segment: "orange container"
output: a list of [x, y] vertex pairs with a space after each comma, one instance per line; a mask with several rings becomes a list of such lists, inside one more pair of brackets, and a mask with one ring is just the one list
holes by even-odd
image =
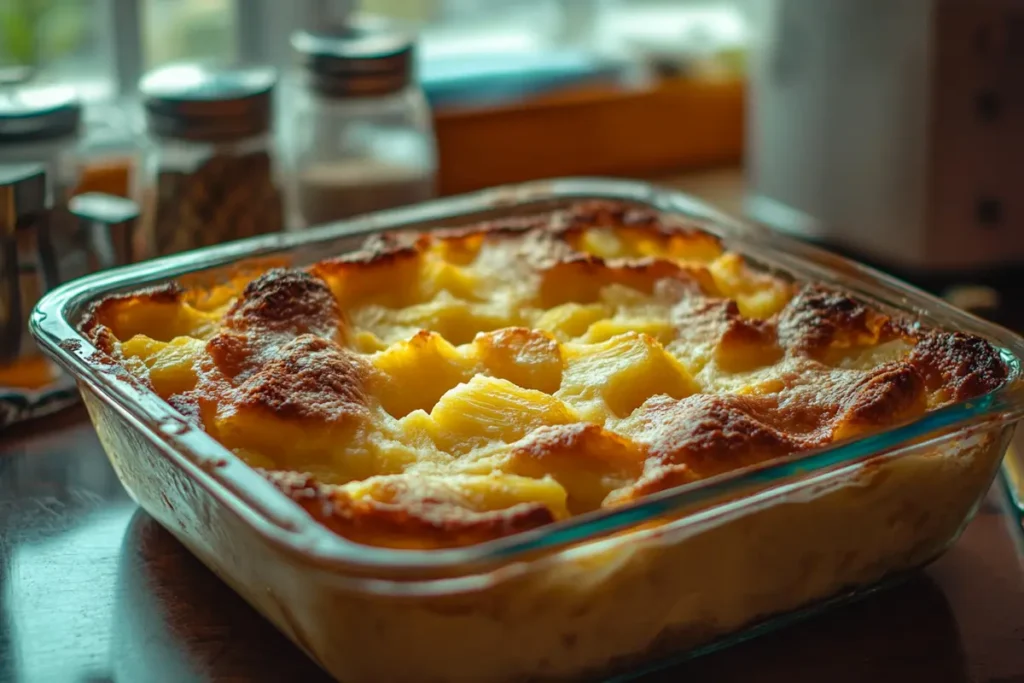
[[440, 159], [439, 189], [442, 194], [458, 193], [495, 185], [547, 177], [589, 175], [648, 176], [658, 173], [740, 163], [743, 146], [745, 90], [742, 80], [712, 81], [673, 79], [643, 90], [584, 90], [512, 106], [478, 109], [438, 111], [435, 120]]

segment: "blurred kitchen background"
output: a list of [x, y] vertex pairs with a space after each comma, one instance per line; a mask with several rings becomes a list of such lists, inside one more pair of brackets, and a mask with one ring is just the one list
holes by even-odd
[[[257, 234], [304, 227], [391, 206], [508, 183], [570, 175], [604, 175], [648, 179], [692, 192], [723, 209], [861, 258], [990, 313], [1018, 282], [1024, 258], [1024, 199], [1014, 190], [1024, 153], [1019, 76], [1024, 60], [1024, 4], [1010, 0], [386, 0], [0, 0], [0, 165], [42, 164], [46, 172], [46, 211], [72, 210], [64, 241], [49, 250], [82, 250], [79, 260], [39, 265], [57, 274], [19, 294], [27, 311], [40, 290], [93, 269]], [[96, 193], [131, 199], [139, 210], [113, 211], [130, 235], [97, 243], [95, 227], [116, 222]], [[7, 173], [0, 185], [30, 182], [25, 175]], [[22, 262], [32, 262], [35, 247], [21, 247]], [[23, 203], [5, 215], [40, 211]]]
[[267, 65], [278, 69], [275, 127], [280, 149], [289, 143], [289, 106], [301, 75], [291, 37], [296, 30], [335, 33], [358, 13], [385, 17], [416, 36], [416, 75], [431, 107], [440, 163], [436, 190], [446, 195], [505, 182], [570, 174], [641, 175], [739, 163], [742, 145], [743, 80], [750, 28], [746, 3], [731, 0], [358, 0], [0, 0], [0, 80], [10, 88], [70, 87], [84, 105], [84, 136], [123, 136], [125, 147], [138, 143], [127, 136], [146, 137], [145, 122], [136, 117], [138, 84], [148, 71], [183, 62], [200, 62], [207, 66]]

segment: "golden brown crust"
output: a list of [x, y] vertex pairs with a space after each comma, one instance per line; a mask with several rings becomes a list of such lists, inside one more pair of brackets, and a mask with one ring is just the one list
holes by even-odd
[[988, 393], [1005, 383], [1009, 371], [996, 349], [986, 340], [957, 332], [930, 331], [925, 333], [912, 352], [910, 360], [922, 373], [929, 389], [933, 391], [943, 391], [950, 401], [957, 402]]
[[663, 396], [652, 398], [639, 408], [634, 418], [644, 425], [639, 441], [646, 443], [650, 455], [656, 465], [685, 465], [700, 478], [711, 476], [810, 448], [824, 442], [821, 434], [795, 435], [786, 433], [773, 424], [776, 403], [771, 397], [748, 397], [729, 395], [697, 394], [677, 401]]
[[284, 419], [313, 420], [329, 423], [341, 421], [364, 414], [367, 401], [364, 386], [372, 370], [365, 359], [322, 338], [311, 335], [303, 335], [283, 346], [276, 357], [265, 364], [260, 371], [247, 378], [232, 394], [230, 402], [237, 408], [258, 409]]
[[301, 506], [315, 519], [333, 531], [358, 542], [395, 547], [453, 547], [469, 545], [517, 533], [549, 524], [556, 519], [551, 510], [541, 503], [524, 503], [500, 510], [479, 511], [466, 508], [452, 491], [441, 482], [427, 478], [409, 479], [385, 479], [375, 487], [374, 496], [356, 497], [341, 487], [319, 483], [313, 476], [301, 473], [260, 470], [276, 487]]
[[720, 367], [730, 372], [743, 372], [776, 362], [783, 353], [779, 341], [775, 322], [741, 316], [738, 306], [734, 300], [702, 297], [685, 299], [672, 310], [673, 322], [692, 338], [716, 339], [715, 358]]
[[796, 352], [817, 355], [832, 345], [853, 346], [859, 345], [870, 346], [895, 337], [898, 331], [898, 323], [859, 300], [844, 293], [818, 285], [807, 285], [799, 291], [779, 315], [778, 328], [779, 337], [784, 346]]
[[340, 313], [338, 305], [324, 281], [306, 272], [292, 269], [273, 269], [252, 280], [225, 315], [224, 326], [238, 330], [256, 329], [262, 331], [286, 333], [296, 336], [309, 333], [333, 339], [340, 322]]
[[[358, 542], [399, 547], [442, 547], [481, 542], [578, 514], [890, 427], [938, 406], [982, 395], [1006, 383], [1009, 372], [998, 351], [981, 338], [923, 328], [827, 286], [793, 284], [752, 268], [699, 226], [625, 203], [583, 202], [568, 210], [502, 219], [433, 233], [371, 236], [361, 250], [302, 269], [240, 267], [224, 288], [185, 290], [174, 284], [109, 298], [91, 307], [80, 327], [102, 354], [167, 399], [176, 409], [255, 465], [276, 464], [263, 474], [325, 526]], [[530, 427], [505, 431], [501, 420], [519, 420]], [[645, 344], [608, 345], [611, 338], [648, 340]], [[478, 373], [499, 379], [478, 382]]]
[[917, 416], [926, 411], [926, 385], [921, 373], [910, 363], [901, 361], [881, 366], [853, 384], [845, 398], [837, 402], [841, 407], [832, 425], [832, 440], [850, 438], [875, 429], [879, 426], [897, 424]]
[[709, 294], [715, 291], [714, 282], [706, 268], [681, 264], [654, 258], [624, 259], [605, 259], [587, 254], [576, 254], [561, 260], [542, 271], [538, 300], [542, 306], [549, 307], [570, 301], [582, 303], [588, 303], [597, 299], [602, 288], [615, 284], [625, 286], [646, 293], [652, 293], [656, 284], [666, 280], [672, 280], [684, 283], [692, 292]]

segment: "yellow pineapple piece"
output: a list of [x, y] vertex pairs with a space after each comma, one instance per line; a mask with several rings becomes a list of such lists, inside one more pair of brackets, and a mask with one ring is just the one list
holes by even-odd
[[782, 358], [783, 351], [778, 342], [774, 327], [754, 318], [739, 318], [728, 320], [724, 323], [721, 336], [716, 345], [715, 352], [715, 359], [719, 368], [732, 373], [745, 372], [774, 364]]
[[588, 228], [573, 243], [574, 248], [602, 258], [618, 258], [627, 255], [625, 245], [615, 230], [610, 228]]
[[723, 249], [718, 238], [708, 233], [702, 232], [679, 232], [670, 235], [664, 248], [664, 255], [675, 260], [690, 263], [709, 264], [722, 255]]
[[593, 323], [597, 321], [612, 315], [613, 311], [610, 306], [599, 303], [584, 304], [574, 303], [566, 303], [550, 309], [541, 314], [535, 322], [534, 327], [551, 333], [558, 339], [564, 341], [582, 336]]
[[567, 344], [564, 348], [566, 367], [558, 397], [575, 407], [584, 419], [594, 422], [602, 422], [611, 415], [621, 417], [628, 415], [649, 397], [663, 394], [679, 399], [699, 391], [698, 386], [679, 362], [668, 353], [658, 341], [646, 334], [628, 332], [598, 344]]
[[646, 453], [641, 447], [629, 440], [593, 424], [578, 423], [537, 429], [512, 446], [511, 452], [505, 455], [499, 466], [503, 471], [535, 478], [551, 476], [567, 491], [569, 508], [575, 514], [597, 509], [611, 491], [632, 483], [642, 474]]
[[321, 262], [310, 268], [311, 273], [327, 282], [342, 311], [369, 304], [375, 304], [389, 308], [399, 308], [422, 300], [424, 287], [421, 277], [424, 259], [422, 253], [410, 248], [369, 263], [334, 261]]
[[612, 319], [600, 320], [590, 326], [581, 341], [585, 343], [598, 343], [629, 332], [633, 332], [645, 334], [664, 344], [670, 343], [677, 335], [676, 327], [664, 317], [658, 318], [617, 317]]
[[378, 474], [384, 468], [367, 442], [367, 425], [364, 420], [356, 418], [334, 422], [287, 419], [265, 410], [248, 406], [234, 407], [221, 406], [212, 424], [211, 434], [226, 446], [238, 452], [251, 453], [263, 453], [274, 461], [278, 467], [314, 474], [319, 479], [328, 483], [341, 483]]
[[375, 334], [366, 330], [359, 330], [351, 335], [350, 342], [353, 349], [361, 353], [373, 353], [387, 349], [388, 345]]
[[107, 326], [118, 339], [127, 340], [138, 335], [143, 335], [155, 340], [167, 342], [178, 337], [187, 337], [208, 338], [216, 332], [220, 317], [219, 312], [203, 312], [186, 303], [170, 301], [153, 301], [142, 298], [115, 302], [102, 310], [98, 321]]
[[485, 234], [478, 233], [465, 236], [443, 238], [434, 243], [431, 247], [431, 253], [436, 254], [446, 262], [456, 265], [464, 266], [472, 264], [477, 257], [485, 241]]
[[350, 483], [341, 488], [354, 500], [369, 499], [385, 503], [396, 503], [403, 499], [409, 502], [426, 498], [432, 504], [448, 505], [476, 512], [487, 512], [505, 510], [521, 504], [543, 504], [553, 513], [556, 519], [567, 518], [566, 491], [552, 478], [531, 478], [499, 473], [484, 475], [417, 476], [411, 480], [401, 476], [380, 476]]
[[654, 300], [650, 294], [638, 290], [621, 284], [614, 283], [603, 287], [600, 292], [600, 301], [618, 309], [625, 307], [634, 308], [649, 306]]
[[671, 233], [665, 233], [647, 226], [618, 227], [590, 227], [569, 241], [575, 249], [603, 258], [635, 258], [644, 257], [667, 258], [678, 262], [704, 264], [710, 263], [722, 254], [722, 248], [718, 239], [708, 233], [683, 231]]
[[374, 379], [374, 392], [389, 415], [400, 418], [418, 409], [430, 411], [445, 392], [472, 377], [476, 370], [474, 361], [465, 357], [450, 343], [437, 333], [424, 330], [407, 341], [399, 342], [372, 357], [372, 362], [381, 372]]
[[744, 316], [762, 319], [770, 317], [784, 307], [792, 295], [790, 286], [778, 279], [752, 270], [739, 254], [728, 252], [713, 262], [709, 267], [715, 283], [723, 295], [736, 301], [740, 312]]
[[431, 292], [446, 292], [456, 298], [474, 301], [482, 300], [486, 283], [481, 278], [465, 268], [440, 260], [430, 262], [426, 275], [428, 282], [428, 287]]
[[561, 351], [558, 342], [549, 334], [542, 331], [519, 327], [513, 327], [480, 334], [473, 342], [474, 353], [488, 373], [493, 376], [508, 380], [521, 387], [551, 393], [557, 391], [561, 381], [562, 367]]
[[749, 371], [774, 364], [782, 358], [783, 352], [779, 346], [771, 341], [753, 339], [724, 340], [717, 345], [715, 351], [715, 359], [719, 367], [726, 372], [736, 373]]
[[256, 468], [260, 468], [269, 470], [279, 468], [279, 466], [275, 459], [265, 453], [251, 449], [243, 448], [233, 448], [234, 454], [251, 467]]
[[189, 391], [195, 388], [198, 380], [195, 365], [205, 354], [205, 344], [202, 340], [185, 336], [175, 338], [168, 342], [158, 341], [142, 335], [136, 335], [121, 345], [122, 354], [127, 358], [137, 358], [145, 364], [153, 387], [160, 396], [165, 397]]
[[441, 449], [454, 453], [466, 453], [476, 448], [499, 442], [512, 443], [540, 426], [571, 423], [578, 418], [570, 408], [554, 397], [539, 391], [523, 388], [503, 379], [479, 375], [443, 394], [431, 412], [435, 430], [435, 440]]
[[441, 292], [430, 302], [408, 307], [394, 314], [393, 321], [397, 326], [434, 330], [454, 344], [469, 343], [480, 332], [514, 326], [520, 323], [519, 318], [510, 307], [501, 302], [487, 303], [474, 303], [453, 298], [448, 292]]

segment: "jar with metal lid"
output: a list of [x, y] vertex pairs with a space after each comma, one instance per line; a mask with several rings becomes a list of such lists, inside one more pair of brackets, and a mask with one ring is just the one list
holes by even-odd
[[0, 89], [0, 164], [29, 164], [41, 166], [46, 180], [46, 204], [66, 202], [77, 180], [73, 159], [82, 127], [82, 105], [72, 89], [65, 87], [36, 87], [21, 84]]
[[277, 79], [274, 69], [259, 67], [217, 70], [198, 65], [175, 65], [156, 70], [143, 78], [140, 87], [146, 123], [147, 139], [141, 185], [143, 212], [139, 249], [151, 256], [164, 255], [241, 238], [278, 231], [283, 228], [283, 204], [274, 160], [271, 130], [272, 94]]
[[421, 201], [434, 195], [437, 159], [431, 116], [425, 97], [414, 76], [414, 39], [382, 21], [354, 20], [344, 30], [329, 35], [298, 31], [291, 41], [302, 62], [302, 73], [283, 136], [289, 149], [290, 222], [298, 226], [315, 225], [358, 214]]
[[[0, 428], [19, 416], [26, 416], [43, 402], [52, 407], [50, 392], [57, 377], [56, 368], [39, 355], [27, 328], [28, 316], [42, 294], [66, 282], [96, 271], [132, 262], [131, 237], [137, 212], [135, 203], [127, 199], [99, 193], [78, 194], [65, 203], [52, 203], [53, 186], [43, 164], [16, 164], [0, 163]], [[14, 389], [29, 390], [30, 394], [11, 393]]]

